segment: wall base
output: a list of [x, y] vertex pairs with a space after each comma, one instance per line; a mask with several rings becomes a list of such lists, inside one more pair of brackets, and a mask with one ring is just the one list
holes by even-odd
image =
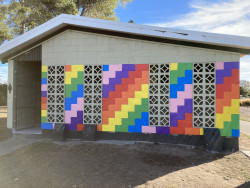
[[[187, 145], [203, 147], [208, 151], [221, 152], [235, 152], [239, 150], [239, 141], [238, 137], [226, 137], [218, 136], [218, 132], [214, 131], [217, 129], [209, 129], [207, 132], [205, 129], [205, 134], [200, 136], [201, 135], [177, 135], [159, 134], [155, 134], [133, 133], [126, 133], [118, 132], [114, 133], [110, 132], [96, 132], [96, 140], [117, 140], [138, 141], [144, 141], [160, 143], [167, 143], [172, 144]], [[86, 136], [84, 139], [85, 132], [84, 134], [83, 131], [72, 131], [66, 130], [66, 139], [73, 139], [86, 140]], [[42, 130], [43, 136], [46, 138], [51, 138], [52, 140], [53, 134], [53, 130]]]

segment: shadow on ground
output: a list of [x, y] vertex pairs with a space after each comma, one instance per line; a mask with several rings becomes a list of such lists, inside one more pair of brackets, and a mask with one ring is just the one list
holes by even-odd
[[0, 118], [0, 142], [6, 140], [8, 137], [7, 121], [7, 118]]
[[[246, 156], [239, 152], [224, 155], [208, 153], [201, 148], [188, 146], [168, 145], [163, 145], [144, 143], [140, 143], [128, 145], [116, 145], [96, 143], [85, 143], [78, 141], [68, 141], [64, 143], [55, 143], [48, 141], [42, 141], [20, 149], [0, 157], [0, 187], [23, 187], [27, 188], [32, 187], [102, 187], [172, 187], [250, 187], [250, 160]], [[0, 141], [6, 138], [6, 128], [7, 118], [0, 118]], [[249, 137], [242, 135], [240, 141], [244, 149], [249, 149]]]
[[[216, 187], [222, 185], [219, 187], [237, 186], [245, 182], [243, 178], [237, 181], [233, 177], [238, 176], [233, 172], [228, 174], [233, 167], [237, 172], [237, 164], [241, 170], [243, 165], [245, 166], [243, 170], [246, 172], [250, 165], [240, 164], [246, 162], [247, 158], [243, 155], [239, 153], [240, 158], [228, 155], [224, 161], [216, 162], [226, 157], [221, 154], [214, 154], [208, 153], [198, 148], [194, 148], [169, 145], [160, 145], [140, 143], [129, 145], [117, 145], [88, 143], [74, 142], [70, 141], [65, 143], [39, 142], [8, 154], [0, 157], [0, 184], [4, 187], [101, 187], [133, 187], [141, 185], [143, 187], [185, 187], [194, 187], [203, 186]], [[227, 176], [221, 175], [226, 170]]]

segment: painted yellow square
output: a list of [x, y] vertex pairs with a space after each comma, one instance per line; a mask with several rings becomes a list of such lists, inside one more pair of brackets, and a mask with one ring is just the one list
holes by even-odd
[[115, 114], [116, 119], [117, 118], [122, 118], [120, 119], [124, 118], [128, 118], [128, 112], [126, 111], [116, 111]]
[[129, 98], [128, 101], [128, 105], [134, 105], [132, 106], [136, 105], [140, 105], [141, 103], [141, 99], [139, 98]]
[[41, 110], [41, 116], [43, 117], [47, 117], [47, 110]]
[[73, 72], [84, 71], [84, 65], [72, 65], [71, 68], [72, 73]]
[[78, 72], [71, 72], [71, 78], [77, 78], [78, 76]]
[[231, 112], [230, 114], [228, 113], [229, 114], [224, 114], [223, 118], [224, 122], [227, 121], [231, 121]]
[[216, 126], [215, 124], [216, 128], [223, 129], [224, 128], [223, 121], [223, 114], [216, 114]]
[[109, 126], [121, 125], [121, 118], [110, 118], [109, 121]]
[[125, 112], [134, 112], [135, 111], [134, 107], [136, 106], [132, 105], [122, 105], [121, 110]]
[[70, 85], [71, 83], [71, 79], [67, 78], [66, 80], [65, 78], [65, 83], [66, 85]]
[[48, 66], [43, 65], [42, 68], [42, 72], [47, 72], [47, 68]]
[[178, 63], [170, 63], [170, 70], [178, 70]]
[[65, 72], [65, 78], [68, 79], [68, 78], [71, 79], [71, 72]]
[[200, 128], [200, 135], [204, 135], [204, 129], [202, 128]]
[[106, 125], [102, 125], [102, 131], [107, 132], [115, 132], [115, 126]]
[[239, 104], [239, 99], [232, 99], [231, 104], [232, 109], [233, 107], [231, 114], [239, 114], [240, 112], [240, 104], [239, 106], [240, 102]]

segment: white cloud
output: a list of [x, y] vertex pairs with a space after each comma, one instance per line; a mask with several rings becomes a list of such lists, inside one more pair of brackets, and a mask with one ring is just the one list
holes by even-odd
[[[176, 28], [209, 32], [238, 35], [245, 36], [250, 36], [250, 0], [230, 0], [228, 1], [218, 1], [217, 3], [213, 3], [206, 1], [194, 1], [189, 5], [195, 10], [190, 13], [178, 16], [179, 17], [170, 22], [156, 23], [151, 23], [147, 25], [152, 25], [162, 27]], [[250, 80], [250, 56], [246, 56], [241, 59], [241, 79], [245, 79]]]
[[0, 82], [3, 81], [7, 81], [8, 67], [3, 65], [0, 65]]

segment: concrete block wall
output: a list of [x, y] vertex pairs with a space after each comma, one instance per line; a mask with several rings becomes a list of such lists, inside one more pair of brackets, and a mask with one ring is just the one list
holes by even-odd
[[221, 51], [182, 46], [167, 44], [163, 44], [155, 42], [150, 42], [138, 40], [104, 35], [70, 30], [68, 30], [46, 41], [42, 45], [42, 65], [83, 65], [96, 64], [100, 65], [107, 64], [142, 64], [146, 63], [151, 64], [159, 64], [177, 62], [230, 62], [239, 61], [240, 57], [240, 53], [225, 52]]
[[[102, 124], [97, 126], [97, 131], [118, 132], [174, 134], [197, 135], [203, 135], [207, 128], [219, 128], [222, 136], [230, 136], [239, 137], [238, 114], [238, 105], [235, 105], [238, 99], [239, 79], [238, 75], [240, 54], [220, 51], [151, 42], [88, 33], [68, 30], [46, 41], [42, 45], [42, 66], [50, 66], [81, 67], [74, 75], [79, 71], [83, 72], [83, 66], [94, 65], [101, 65], [103, 73], [102, 88]], [[210, 126], [194, 123], [193, 118], [193, 102], [194, 104], [193, 89], [194, 81], [199, 82], [194, 76], [193, 71], [197, 72], [198, 76], [202, 76], [204, 80], [201, 84], [204, 88], [215, 81], [215, 72], [216, 72], [216, 88], [223, 91], [221, 96], [216, 93], [216, 98], [211, 99], [214, 105], [216, 103], [216, 125]], [[170, 123], [160, 125], [149, 122], [151, 113], [149, 105], [151, 98], [149, 97], [150, 87], [154, 81], [150, 81], [155, 75], [151, 75], [150, 67], [159, 66], [159, 71], [156, 75], [158, 77], [164, 76], [167, 80], [170, 90], [166, 96], [170, 98], [170, 103], [162, 107], [170, 107]], [[75, 130], [82, 131], [84, 127], [81, 114], [69, 118], [74, 119], [79, 118], [79, 122], [74, 122], [74, 126], [67, 126], [67, 130]], [[139, 88], [130, 96], [121, 95], [128, 90], [127, 76], [131, 80], [144, 78], [142, 82], [128, 83], [134, 88]], [[195, 65], [199, 64], [204, 67], [209, 69], [214, 74], [208, 75], [196, 70]], [[168, 73], [161, 75], [163, 65], [169, 65]], [[214, 121], [215, 117], [215, 109], [212, 105], [213, 112], [205, 116], [211, 116]], [[233, 80], [237, 81], [229, 84], [224, 83], [226, 79]], [[140, 77], [141, 71], [146, 71], [146, 77]], [[215, 69], [215, 65], [221, 65], [217, 71]], [[228, 113], [230, 108], [234, 109], [233, 113]], [[134, 116], [129, 117], [133, 112], [138, 113]], [[206, 96], [202, 94], [201, 98], [205, 99]], [[79, 106], [83, 105], [85, 109], [85, 105], [80, 102]], [[221, 100], [218, 107], [217, 100]], [[209, 67], [213, 65], [213, 71]], [[147, 69], [141, 70], [141, 66]], [[80, 89], [82, 95], [85, 92]], [[138, 90], [142, 92], [137, 95]], [[157, 96], [159, 101], [161, 95]], [[129, 106], [129, 101], [133, 101], [130, 105]], [[215, 93], [215, 83], [213, 92]], [[236, 92], [232, 92], [233, 87]], [[113, 108], [108, 108], [110, 104]], [[111, 91], [107, 90], [110, 86]], [[113, 76], [110, 79], [109, 74]], [[139, 67], [138, 71], [135, 67]], [[120, 81], [124, 79], [124, 83]], [[230, 87], [229, 91], [226, 87]], [[50, 129], [54, 129], [52, 125]], [[131, 67], [131, 70], [126, 68]], [[126, 108], [121, 108], [125, 105]], [[78, 86], [73, 84], [74, 87]]]

